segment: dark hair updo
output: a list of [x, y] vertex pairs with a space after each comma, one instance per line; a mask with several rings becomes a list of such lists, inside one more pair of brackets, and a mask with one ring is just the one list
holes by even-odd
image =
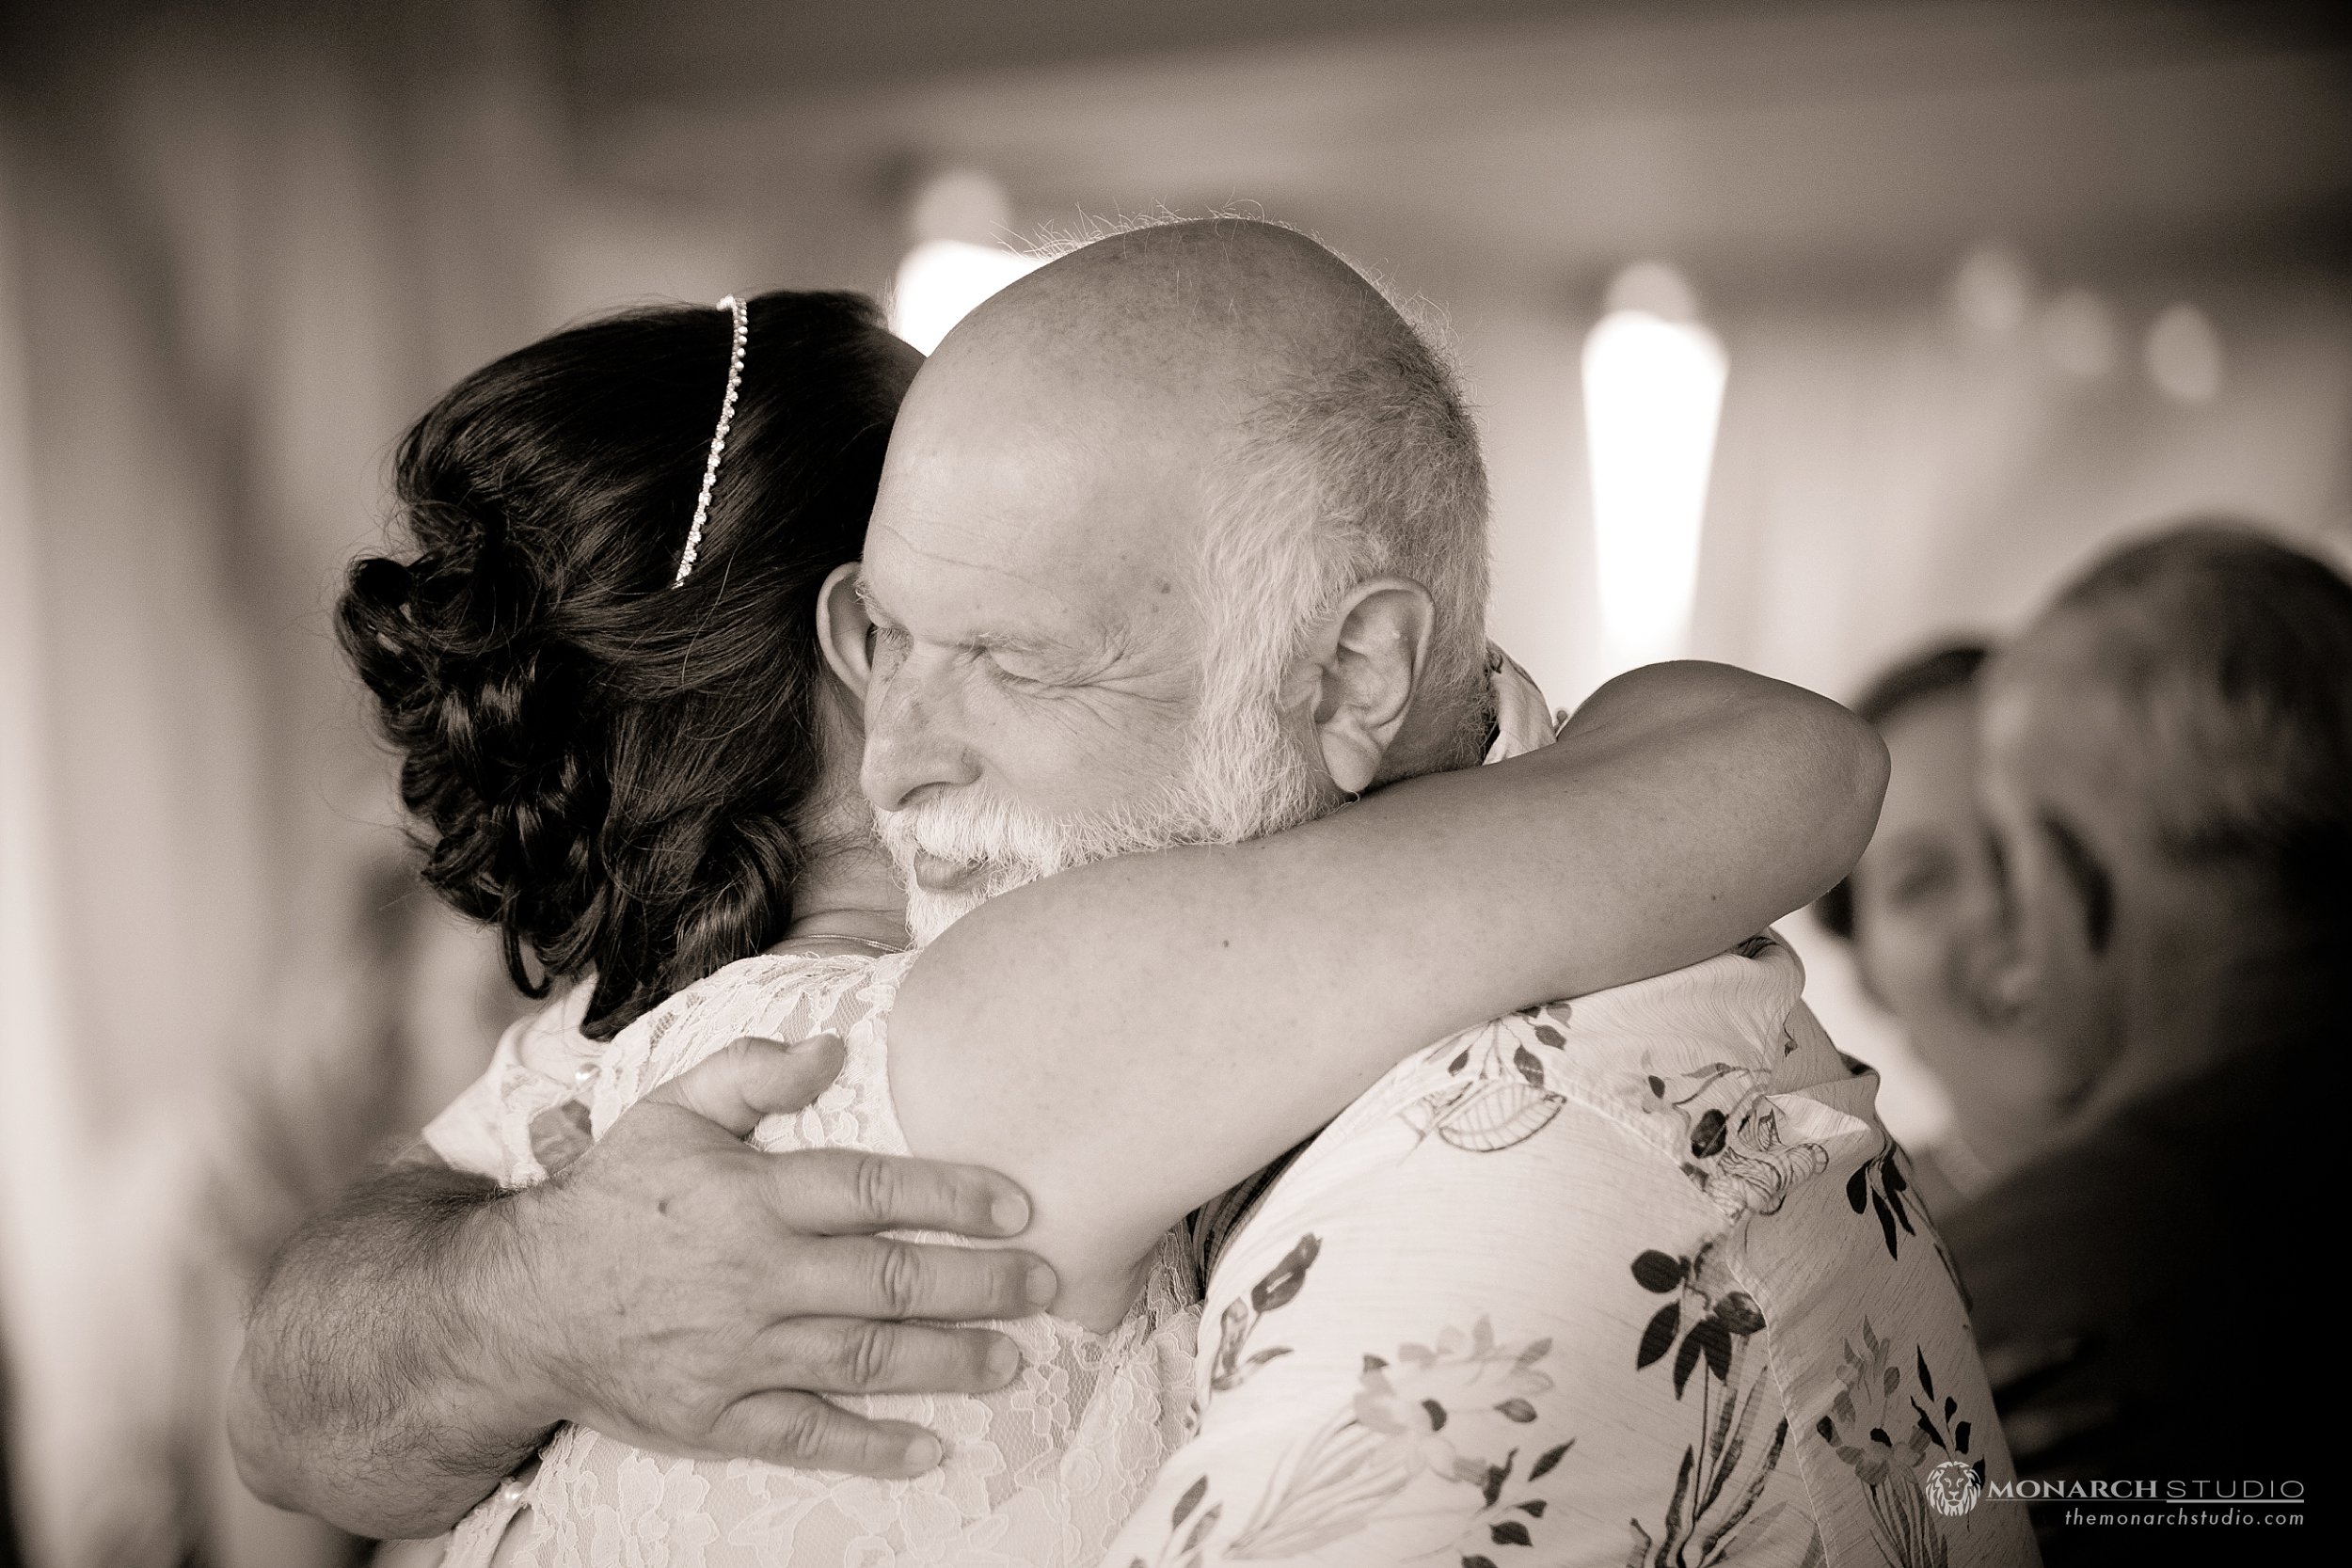
[[585, 1030], [607, 1038], [676, 989], [779, 942], [790, 923], [818, 776], [822, 663], [815, 628], [817, 591], [832, 568], [859, 555], [892, 420], [921, 356], [887, 333], [870, 303], [848, 293], [770, 293], [750, 301], [748, 352], [736, 412], [692, 575], [673, 590], [724, 389], [734, 324], [728, 310], [680, 306], [636, 309], [555, 333], [468, 376], [408, 430], [396, 457], [396, 496], [411, 551], [357, 561], [338, 609], [339, 634], [402, 757], [401, 795], [420, 823], [424, 879], [461, 912], [499, 927], [509, 973], [527, 995], [546, 995], [546, 976], [596, 975]]

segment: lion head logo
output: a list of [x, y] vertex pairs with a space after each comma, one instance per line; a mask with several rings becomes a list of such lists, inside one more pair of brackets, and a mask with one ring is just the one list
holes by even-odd
[[1982, 1494], [1982, 1486], [1973, 1464], [1960, 1459], [1950, 1459], [1934, 1465], [1922, 1481], [1922, 1487], [1927, 1502], [1939, 1513], [1948, 1517], [1963, 1516], [1976, 1507]]

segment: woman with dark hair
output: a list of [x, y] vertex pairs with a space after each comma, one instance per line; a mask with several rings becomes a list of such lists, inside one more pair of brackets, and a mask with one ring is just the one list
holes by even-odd
[[[382, 710], [436, 889], [501, 933], [518, 986], [571, 991], [503, 1041], [452, 1151], [526, 1187], [682, 1066], [740, 1034], [840, 1037], [842, 1074], [809, 1111], [760, 1124], [757, 1147], [908, 1150], [894, 1110], [883, 1002], [909, 968], [900, 893], [858, 793], [860, 711], [819, 657], [818, 607], [857, 556], [893, 411], [918, 362], [857, 299], [777, 293], [721, 309], [645, 309], [556, 334], [470, 376], [417, 423], [400, 451], [398, 492], [414, 548], [358, 564], [341, 610], [344, 642]], [[1200, 1125], [1198, 1155], [1089, 1174], [1136, 1194], [1158, 1239], [1115, 1263], [1132, 1284], [1122, 1311], [1005, 1324], [1025, 1361], [1012, 1384], [984, 1396], [873, 1396], [847, 1402], [869, 1415], [921, 1422], [946, 1439], [940, 1467], [907, 1481], [659, 1459], [577, 1425], [558, 1430], [535, 1481], [487, 1501], [458, 1528], [449, 1562], [608, 1560], [621, 1534], [691, 1545], [705, 1562], [1093, 1561], [1185, 1428], [1199, 1284], [1173, 1223], [1333, 1116], [1368, 1081], [1452, 1029], [1706, 958], [1819, 891], [1861, 843], [1877, 788], [1874, 743], [1821, 700], [1727, 669], [1678, 665], [1613, 682], [1559, 732], [1521, 688], [1502, 717], [1530, 754], [1507, 765], [1395, 786], [1279, 841], [1328, 886], [1364, 890], [1320, 946], [1361, 1000], [1305, 1020], [1263, 998], [1264, 1038], [1200, 1040], [1168, 1026], [1185, 991], [1232, 983], [1145, 953], [1075, 973], [1049, 962], [1001, 982], [1032, 1018], [1091, 997], [1117, 997], [1133, 1031], [1054, 1066], [1045, 1092], [1094, 1104], [1090, 1127]], [[1234, 945], [1296, 942], [1298, 925], [1342, 918], [1263, 895], [1263, 863], [1184, 853], [1135, 856], [1115, 879], [1078, 872], [1037, 884], [1023, 918], [1078, 932], [1100, 924], [1105, 898], [1173, 930], [1216, 909]], [[1483, 918], [1556, 941], [1489, 943], [1439, 976], [1398, 976], [1393, 954], [1473, 906]], [[1170, 1095], [1120, 1097], [1111, 1066], [1138, 1054], [1167, 1066]], [[954, 1040], [965, 1059], [1031, 1070], [1025, 1038]], [[1036, 1131], [999, 1128], [1008, 1156]], [[1033, 1190], [1041, 1214], [1072, 1196]]]
[[[605, 1040], [682, 985], [772, 946], [791, 927], [811, 867], [866, 831], [861, 804], [818, 789], [826, 705], [841, 705], [813, 634], [819, 588], [836, 566], [858, 556], [893, 417], [920, 360], [854, 295], [779, 293], [751, 302], [745, 325], [757, 332], [763, 372], [741, 382], [714, 483], [696, 490], [712, 448], [713, 362], [726, 363], [732, 314], [685, 307], [632, 312], [562, 332], [466, 378], [409, 430], [397, 457], [395, 488], [414, 549], [357, 563], [338, 612], [342, 641], [402, 756], [401, 795], [420, 822], [423, 877], [452, 906], [499, 931], [510, 974], [527, 995], [546, 995], [549, 978], [587, 978], [578, 1026]], [[677, 569], [699, 503], [709, 512], [692, 571]]]

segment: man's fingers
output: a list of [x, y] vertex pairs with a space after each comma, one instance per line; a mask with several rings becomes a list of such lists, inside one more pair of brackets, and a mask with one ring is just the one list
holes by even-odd
[[1024, 1317], [1050, 1304], [1058, 1286], [1054, 1271], [1041, 1259], [1018, 1251], [918, 1243], [874, 1237], [837, 1237], [813, 1242], [797, 1265], [790, 1288], [794, 1314], [891, 1320], [918, 1319], [945, 1322]]
[[759, 1334], [740, 1372], [745, 1380], [825, 1393], [982, 1393], [1007, 1385], [1019, 1370], [1020, 1356], [1010, 1338], [987, 1330], [849, 1318], [806, 1317], [783, 1320]]
[[938, 1465], [943, 1450], [937, 1437], [920, 1427], [901, 1422], [876, 1422], [855, 1417], [808, 1394], [787, 1390], [766, 1390], [739, 1399], [715, 1423], [709, 1438], [718, 1448], [782, 1465], [838, 1471], [881, 1478], [904, 1478], [922, 1474]]
[[1031, 1215], [1026, 1195], [1009, 1180], [986, 1168], [844, 1149], [820, 1149], [772, 1155], [777, 1212], [797, 1229], [815, 1234], [839, 1235], [905, 1228], [943, 1230], [977, 1239], [1001, 1239], [1025, 1230]]
[[645, 1101], [677, 1105], [720, 1125], [738, 1137], [747, 1136], [765, 1116], [801, 1110], [830, 1085], [843, 1063], [843, 1047], [838, 1037], [825, 1033], [793, 1044], [751, 1037], [741, 1037], [645, 1095]]

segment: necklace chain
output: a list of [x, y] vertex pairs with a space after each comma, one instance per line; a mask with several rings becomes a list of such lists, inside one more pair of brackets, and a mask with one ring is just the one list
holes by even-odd
[[861, 946], [879, 954], [888, 955], [905, 951], [902, 945], [844, 933], [825, 932], [811, 932], [787, 942], [787, 945], [818, 942], [839, 942]]

